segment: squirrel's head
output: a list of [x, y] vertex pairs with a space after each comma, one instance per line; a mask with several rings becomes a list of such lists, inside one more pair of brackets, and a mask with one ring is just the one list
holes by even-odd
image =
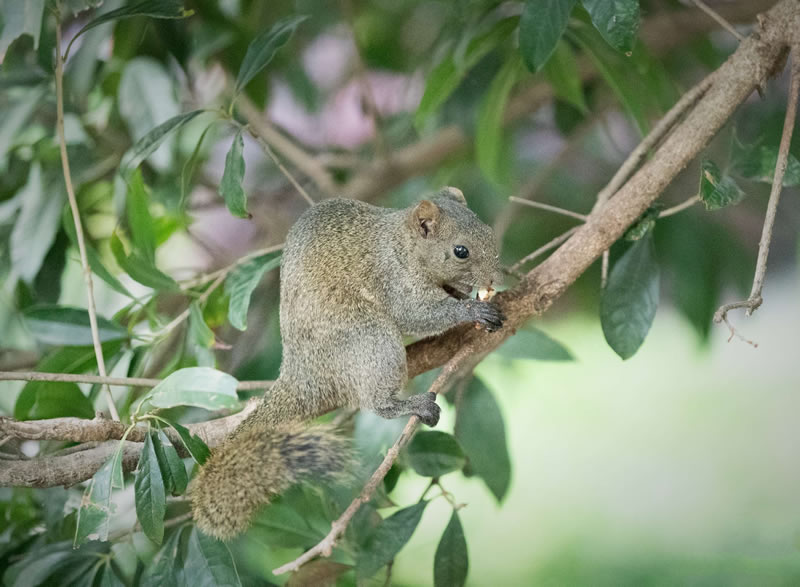
[[408, 224], [411, 230], [416, 255], [432, 280], [436, 281], [451, 295], [462, 298], [469, 295], [473, 287], [483, 288], [500, 285], [503, 279], [492, 229], [481, 221], [467, 206], [463, 193], [455, 187], [444, 187], [429, 200], [422, 200], [408, 211]]

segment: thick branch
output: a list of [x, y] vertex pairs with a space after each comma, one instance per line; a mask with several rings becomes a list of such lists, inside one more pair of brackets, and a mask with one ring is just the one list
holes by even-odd
[[[106, 377], [84, 374], [71, 374], [42, 372], [0, 371], [0, 381], [33, 381], [56, 382], [64, 382], [100, 384], [115, 386], [154, 387], [164, 380], [159, 379], [127, 377]], [[236, 388], [240, 391], [251, 390], [258, 390], [266, 388], [273, 384], [272, 380], [239, 381]]]

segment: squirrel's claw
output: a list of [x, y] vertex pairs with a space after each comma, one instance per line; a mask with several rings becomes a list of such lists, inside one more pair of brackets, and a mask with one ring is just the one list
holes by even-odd
[[477, 301], [473, 307], [473, 311], [475, 315], [475, 322], [489, 332], [494, 332], [500, 329], [507, 318], [500, 308], [491, 302], [483, 302]]
[[417, 415], [422, 423], [430, 427], [434, 427], [438, 423], [440, 415], [440, 408], [436, 403], [436, 393], [428, 392], [415, 397], [419, 398], [419, 403], [416, 407], [415, 415]]

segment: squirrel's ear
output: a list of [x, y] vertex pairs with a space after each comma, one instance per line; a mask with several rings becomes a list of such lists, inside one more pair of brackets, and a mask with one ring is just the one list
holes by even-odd
[[423, 238], [427, 238], [430, 234], [435, 233], [440, 213], [439, 208], [432, 202], [428, 200], [421, 200], [413, 209], [410, 215], [409, 222], [412, 228], [417, 231]]
[[463, 193], [460, 189], [450, 186], [445, 186], [440, 190], [438, 195], [442, 197], [446, 197], [451, 199], [461, 204], [466, 206], [467, 202]]

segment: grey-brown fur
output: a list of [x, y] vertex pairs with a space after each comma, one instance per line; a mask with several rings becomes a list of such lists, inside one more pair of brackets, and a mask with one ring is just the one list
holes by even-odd
[[[382, 208], [354, 200], [334, 199], [321, 202], [304, 213], [289, 232], [281, 266], [280, 318], [283, 354], [280, 377], [256, 409], [202, 467], [192, 489], [194, 515], [201, 530], [226, 539], [245, 529], [256, 509], [302, 477], [311, 478], [341, 469], [347, 459], [342, 441], [326, 430], [300, 435], [297, 425], [334, 409], [346, 406], [369, 409], [388, 419], [414, 414], [430, 427], [436, 425], [440, 413], [433, 394], [422, 394], [405, 399], [399, 397], [407, 382], [406, 359], [402, 336], [433, 336], [461, 323], [476, 322], [492, 330], [500, 327], [505, 317], [493, 304], [467, 298], [472, 286], [487, 287], [502, 281], [492, 230], [468, 209], [460, 190], [445, 187], [432, 198], [402, 210]], [[461, 260], [453, 253], [456, 245], [467, 247], [470, 256]], [[284, 443], [286, 436], [303, 441]]]

